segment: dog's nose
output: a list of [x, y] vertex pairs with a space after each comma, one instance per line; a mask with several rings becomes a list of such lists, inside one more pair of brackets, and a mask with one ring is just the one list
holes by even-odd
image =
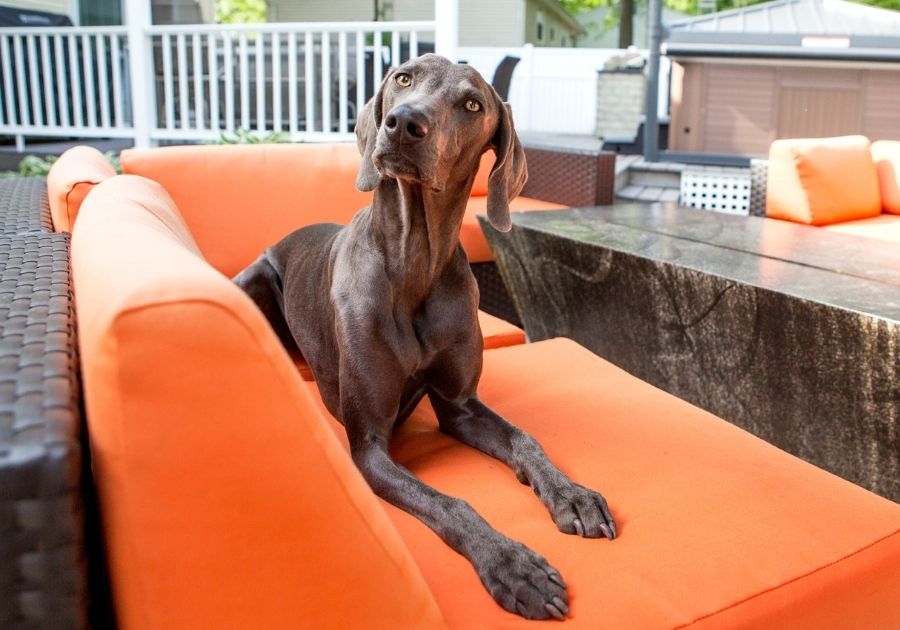
[[417, 142], [425, 138], [429, 132], [428, 118], [420, 111], [406, 104], [401, 104], [394, 108], [385, 119], [384, 125], [390, 138], [409, 143]]

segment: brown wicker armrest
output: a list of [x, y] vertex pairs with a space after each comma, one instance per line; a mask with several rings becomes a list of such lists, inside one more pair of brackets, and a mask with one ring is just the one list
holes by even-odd
[[[88, 594], [84, 518], [82, 438], [74, 317], [69, 280], [69, 237], [65, 234], [30, 232], [0, 235], [0, 563], [0, 628], [30, 627], [78, 628], [87, 626]], [[15, 193], [29, 198], [37, 188], [18, 186]], [[24, 211], [17, 213], [19, 225], [33, 226]]]
[[528, 169], [528, 180], [522, 192], [523, 196], [544, 200], [575, 207], [606, 205], [612, 204], [614, 199], [615, 154], [607, 151], [594, 151], [563, 148], [533, 147], [525, 146]]
[[0, 234], [18, 234], [26, 232], [52, 232], [52, 225], [45, 178], [29, 178], [15, 177], [6, 179], [0, 179]]

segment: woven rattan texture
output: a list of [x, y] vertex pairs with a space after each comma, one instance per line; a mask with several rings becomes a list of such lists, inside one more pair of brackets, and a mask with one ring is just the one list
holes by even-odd
[[752, 216], [766, 216], [766, 199], [767, 181], [768, 161], [761, 159], [752, 159], [750, 168], [751, 182], [749, 204], [749, 214]]
[[70, 291], [68, 234], [30, 233], [15, 235], [0, 235], [0, 564], [0, 628], [77, 628], [86, 625], [87, 582], [84, 543], [84, 515], [81, 491], [82, 457], [74, 315]]
[[0, 233], [7, 234], [18, 234], [26, 232], [52, 232], [52, 223], [46, 189], [46, 180], [42, 178], [17, 178], [0, 179]]
[[612, 204], [614, 199], [615, 154], [608, 152], [562, 150], [525, 147], [529, 178], [521, 195], [576, 207], [603, 205]]
[[494, 262], [471, 263], [472, 270], [478, 284], [480, 294], [479, 305], [480, 309], [490, 314], [505, 320], [517, 326], [521, 326], [521, 321], [512, 299], [506, 287]]

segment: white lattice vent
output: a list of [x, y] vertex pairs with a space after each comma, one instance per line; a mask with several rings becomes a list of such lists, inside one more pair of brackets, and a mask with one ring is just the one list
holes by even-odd
[[682, 205], [697, 208], [733, 214], [747, 215], [749, 211], [751, 180], [749, 172], [735, 169], [697, 169], [685, 168], [681, 173], [680, 201]]

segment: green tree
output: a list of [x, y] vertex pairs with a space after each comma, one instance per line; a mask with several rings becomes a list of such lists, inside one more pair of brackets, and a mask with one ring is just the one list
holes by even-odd
[[[633, 16], [636, 3], [648, 0], [559, 0], [564, 8], [572, 15], [591, 10], [600, 7], [607, 7], [611, 9], [603, 28], [609, 28], [621, 23], [619, 31], [619, 48], [625, 48], [633, 43]], [[697, 0], [663, 0], [663, 5], [668, 8], [695, 16], [699, 11]], [[717, 0], [717, 10], [721, 11], [762, 3], [770, 0]], [[859, 3], [900, 11], [900, 0], [852, 0]], [[623, 22], [622, 16], [627, 16]]]
[[216, 22], [224, 24], [257, 23], [266, 21], [266, 0], [216, 0]]

